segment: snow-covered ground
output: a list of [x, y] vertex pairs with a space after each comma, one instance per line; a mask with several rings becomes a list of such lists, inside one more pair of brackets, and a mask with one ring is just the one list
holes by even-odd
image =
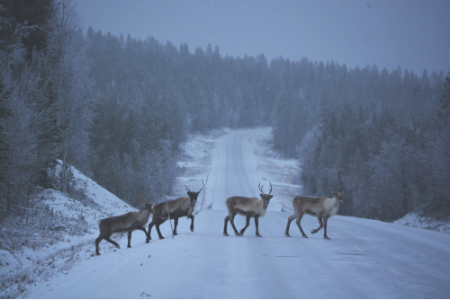
[[[61, 274], [66, 274], [78, 261], [87, 259], [94, 254], [93, 241], [98, 235], [97, 221], [108, 216], [119, 215], [135, 209], [100, 186], [74, 168], [70, 168], [75, 178], [74, 184], [79, 193], [84, 194], [77, 200], [65, 196], [60, 192], [49, 189], [40, 193], [38, 205], [34, 208], [37, 210], [24, 220], [16, 219], [4, 223], [0, 233], [2, 247], [8, 250], [0, 250], [0, 298], [18, 297], [28, 290], [32, 286], [51, 279]], [[112, 245], [102, 245], [106, 248], [113, 249]]]
[[[168, 222], [160, 226], [165, 240], [158, 240], [154, 233], [152, 242], [146, 245], [144, 233], [138, 231], [133, 234], [132, 249], [126, 249], [126, 235], [112, 237], [121, 245], [122, 249], [117, 249], [104, 241], [100, 244], [102, 256], [94, 256], [94, 240], [98, 234], [97, 220], [105, 216], [122, 214], [133, 209], [75, 170], [75, 177], [83, 188], [87, 200], [81, 201], [69, 199], [57, 192], [48, 190], [42, 196], [47, 207], [54, 215], [61, 214], [69, 221], [82, 219], [87, 229], [83, 234], [70, 232], [70, 225], [62, 229], [49, 219], [49, 228], [63, 233], [58, 241], [44, 247], [22, 247], [22, 252], [13, 254], [0, 250], [0, 278], [2, 282], [0, 297], [57, 298], [376, 298], [449, 298], [450, 265], [449, 256], [450, 235], [416, 228], [370, 220], [337, 216], [330, 219], [328, 229], [331, 240], [323, 240], [323, 231], [304, 240], [295, 225], [290, 228], [291, 238], [284, 237], [284, 231], [289, 214], [290, 204], [292, 196], [301, 192], [301, 187], [294, 184], [299, 168], [296, 162], [281, 159], [270, 151], [270, 128], [259, 128], [245, 130], [221, 130], [205, 136], [193, 136], [186, 145], [183, 161], [179, 162], [180, 172], [173, 195], [186, 195], [185, 184], [193, 190], [200, 188], [203, 180], [208, 177], [208, 182], [198, 201], [194, 232], [190, 232], [188, 218], [179, 219], [178, 231], [179, 235], [172, 239]], [[267, 192], [271, 181], [274, 195], [267, 213], [259, 222], [261, 238], [256, 237], [253, 221], [243, 237], [223, 236], [226, 198], [233, 195], [258, 196], [259, 181]], [[318, 226], [316, 218], [306, 217], [301, 221], [306, 233]], [[237, 216], [235, 221], [238, 228], [244, 227], [244, 217]], [[15, 281], [8, 279], [8, 274], [15, 277]]]
[[448, 217], [444, 218], [440, 220], [436, 220], [435, 218], [430, 217], [422, 216], [415, 212], [411, 212], [406, 215], [402, 218], [393, 222], [395, 224], [408, 226], [418, 228], [426, 229], [444, 233], [450, 234], [450, 218]]

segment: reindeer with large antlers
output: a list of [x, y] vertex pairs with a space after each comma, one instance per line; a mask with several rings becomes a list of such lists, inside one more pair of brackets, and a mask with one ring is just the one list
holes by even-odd
[[293, 220], [297, 218], [296, 223], [299, 228], [301, 233], [304, 238], [308, 238], [307, 237], [300, 224], [302, 218], [305, 213], [317, 217], [320, 226], [316, 229], [312, 230], [311, 233], [314, 234], [318, 232], [323, 226], [324, 230], [324, 239], [330, 239], [327, 235], [327, 226], [328, 218], [336, 214], [340, 206], [343, 202], [343, 198], [345, 195], [345, 181], [344, 184], [344, 188], [342, 192], [338, 192], [334, 191], [332, 183], [331, 187], [334, 198], [320, 197], [320, 198], [300, 196], [296, 196], [292, 199], [292, 203], [294, 208], [295, 213], [289, 217], [285, 233], [286, 237], [290, 237], [289, 232], [290, 225]]
[[[224, 230], [223, 234], [228, 237], [227, 228], [228, 221], [230, 221], [236, 236], [243, 236], [246, 229], [249, 225], [250, 218], [254, 217], [255, 224], [256, 228], [256, 236], [261, 237], [259, 233], [258, 223], [259, 217], [263, 217], [265, 214], [270, 201], [273, 196], [274, 195], [270, 195], [272, 191], [272, 185], [270, 182], [270, 190], [268, 194], [263, 193], [263, 186], [259, 183], [258, 187], [261, 192], [260, 197], [262, 199], [237, 196], [230, 197], [226, 201], [226, 205], [228, 210], [228, 214], [225, 218], [224, 225]], [[234, 223], [234, 219], [237, 213], [246, 217], [246, 223], [245, 227], [238, 232]]]
[[194, 229], [194, 210], [197, 200], [199, 193], [204, 189], [205, 185], [204, 181], [202, 180], [203, 187], [197, 192], [193, 192], [186, 186], [185, 186], [187, 193], [189, 197], [182, 197], [164, 202], [159, 203], [153, 206], [153, 217], [151, 222], [148, 227], [148, 240], [152, 239], [151, 238], [151, 229], [155, 224], [159, 239], [164, 239], [160, 231], [159, 226], [167, 220], [170, 219], [174, 219], [174, 226], [173, 235], [177, 235], [178, 218], [186, 216], [191, 219], [191, 224], [190, 229], [193, 233]]

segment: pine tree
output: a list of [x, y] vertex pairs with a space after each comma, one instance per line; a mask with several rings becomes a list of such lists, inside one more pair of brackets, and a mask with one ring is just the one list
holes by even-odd
[[5, 105], [5, 99], [9, 97], [9, 93], [5, 90], [4, 86], [0, 80], [0, 212], [0, 220], [3, 216], [2, 215], [6, 212], [6, 208], [3, 202], [6, 196], [6, 193], [8, 181], [9, 166], [10, 162], [8, 153], [9, 154], [11, 150], [8, 142], [7, 133], [3, 125], [5, 123], [5, 119], [11, 116], [11, 112]]

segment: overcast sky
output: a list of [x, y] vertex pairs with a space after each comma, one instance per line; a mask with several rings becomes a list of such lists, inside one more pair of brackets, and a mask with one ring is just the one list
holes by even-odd
[[426, 68], [430, 74], [433, 71], [443, 71], [446, 75], [450, 70], [450, 0], [312, 0], [308, 1], [294, 0], [142, 0], [75, 0], [84, 30], [91, 26], [95, 29], [118, 36], [122, 33], [142, 40], [152, 36], [162, 43], [171, 42], [177, 47], [182, 43], [187, 43], [192, 54], [198, 46], [205, 50], [207, 45], [218, 46], [222, 56], [227, 55], [238, 57], [255, 56], [263, 53], [268, 60], [278, 57], [299, 60], [304, 57], [314, 61], [333, 61], [351, 68], [376, 64], [380, 71], [385, 67], [390, 71], [398, 66], [415, 72], [420, 76]]

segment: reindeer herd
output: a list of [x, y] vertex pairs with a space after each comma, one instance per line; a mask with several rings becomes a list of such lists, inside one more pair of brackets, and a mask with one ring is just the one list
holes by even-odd
[[[143, 231], [146, 235], [146, 244], [151, 240], [151, 228], [155, 226], [160, 240], [164, 238], [160, 231], [159, 226], [167, 220], [174, 220], [173, 235], [177, 235], [178, 218], [183, 217], [188, 217], [191, 221], [190, 230], [194, 232], [194, 210], [199, 194], [204, 189], [205, 184], [202, 179], [203, 187], [197, 192], [193, 192], [186, 186], [188, 197], [182, 197], [153, 205], [150, 203], [144, 203], [142, 208], [137, 212], [129, 212], [123, 215], [102, 219], [98, 222], [100, 233], [95, 242], [96, 246], [96, 255], [100, 255], [99, 248], [99, 243], [104, 239], [118, 248], [121, 248], [116, 242], [110, 239], [110, 236], [115, 233], [128, 232], [128, 243], [127, 247], [131, 249], [131, 241], [132, 231], [138, 229]], [[225, 217], [223, 235], [228, 237], [227, 227], [229, 221], [236, 236], [242, 236], [249, 225], [251, 217], [255, 218], [256, 236], [261, 237], [259, 230], [259, 218], [264, 216], [271, 199], [272, 185], [270, 182], [270, 190], [268, 194], [264, 193], [263, 188], [260, 183], [258, 187], [261, 193], [259, 198], [253, 197], [253, 198], [238, 196], [229, 197], [225, 202], [229, 214]], [[296, 218], [296, 223], [303, 237], [307, 238], [300, 224], [302, 218], [305, 213], [317, 217], [320, 226], [310, 232], [313, 234], [317, 233], [321, 228], [324, 228], [324, 239], [330, 239], [327, 235], [327, 222], [330, 217], [336, 214], [343, 201], [345, 194], [345, 184], [342, 192], [335, 192], [332, 186], [333, 198], [322, 197], [318, 197], [295, 196], [292, 200], [294, 210], [294, 214], [289, 216], [285, 232], [286, 237], [290, 237], [289, 230], [291, 222]], [[239, 232], [234, 223], [234, 217], [238, 214], [246, 217], [246, 224]], [[151, 214], [153, 215], [152, 219], [148, 226], [148, 232], [145, 228]]]

